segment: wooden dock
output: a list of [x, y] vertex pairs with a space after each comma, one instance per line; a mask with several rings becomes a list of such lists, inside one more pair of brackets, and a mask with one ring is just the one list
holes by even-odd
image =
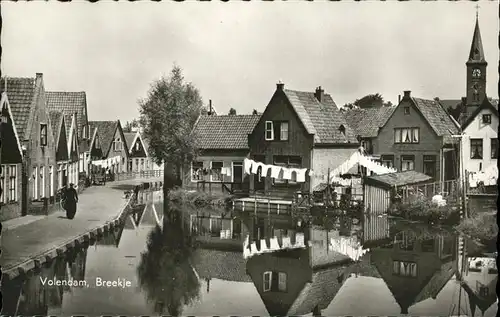
[[254, 213], [265, 211], [268, 213], [283, 214], [291, 214], [292, 210], [292, 201], [287, 200], [277, 199], [267, 198], [269, 199], [261, 198], [246, 197], [244, 198], [239, 198], [234, 200], [233, 205], [233, 210], [243, 211], [250, 212], [256, 212]]

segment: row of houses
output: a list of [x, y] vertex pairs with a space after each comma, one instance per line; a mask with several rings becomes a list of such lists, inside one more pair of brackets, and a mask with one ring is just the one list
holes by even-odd
[[3, 220], [42, 210], [46, 211], [47, 206], [55, 203], [57, 190], [71, 183], [78, 185], [95, 171], [95, 163], [108, 168], [111, 173], [136, 172], [160, 168], [152, 160], [148, 153], [148, 144], [141, 136], [140, 131], [124, 132], [120, 121], [89, 121], [86, 92], [68, 92], [46, 91], [42, 74], [38, 72], [34, 78], [1, 78], [2, 139], [1, 160], [2, 166], [1, 181], [4, 192], [1, 197]]
[[[184, 176], [184, 183], [190, 188], [201, 182], [224, 183], [239, 187], [244, 187], [257, 195], [262, 194], [282, 197], [298, 191], [311, 192], [325, 184], [327, 172], [338, 167], [360, 149], [373, 160], [398, 171], [415, 171], [427, 175], [440, 182], [457, 179], [463, 170], [474, 173], [486, 171], [495, 173], [498, 153], [498, 101], [487, 97], [486, 90], [486, 63], [480, 35], [478, 20], [476, 22], [471, 49], [466, 65], [466, 97], [454, 100], [434, 98], [426, 99], [415, 96], [409, 90], [400, 95], [397, 106], [379, 106], [341, 111], [331, 96], [320, 87], [312, 91], [300, 91], [288, 89], [280, 82], [262, 114], [244, 115], [204, 115], [196, 122], [195, 131], [201, 138], [201, 155], [190, 166]], [[273, 166], [312, 170], [304, 178], [271, 175]], [[244, 163], [248, 158], [271, 167], [262, 171], [262, 166], [256, 171], [245, 170]], [[356, 166], [349, 171], [356, 173], [363, 170]]]

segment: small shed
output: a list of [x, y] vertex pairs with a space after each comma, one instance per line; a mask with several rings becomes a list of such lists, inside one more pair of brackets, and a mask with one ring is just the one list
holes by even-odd
[[369, 211], [372, 214], [381, 214], [387, 212], [394, 198], [395, 193], [394, 189], [401, 186], [414, 185], [428, 183], [432, 181], [432, 177], [422, 173], [414, 171], [403, 171], [405, 172], [400, 172], [377, 175], [363, 177], [363, 189], [365, 212]]

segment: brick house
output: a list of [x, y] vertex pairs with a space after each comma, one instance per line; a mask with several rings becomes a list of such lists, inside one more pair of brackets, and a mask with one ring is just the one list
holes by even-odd
[[[248, 157], [249, 150], [248, 143], [248, 135], [253, 129], [260, 117], [259, 115], [201, 115], [195, 125], [193, 133], [197, 134], [200, 153], [197, 157], [186, 170], [183, 181], [184, 185], [188, 187], [194, 187], [198, 181], [207, 181], [217, 183], [230, 183], [238, 189], [245, 187], [244, 183], [248, 181], [243, 172], [243, 160]], [[215, 187], [219, 186], [211, 184]]]
[[47, 92], [47, 101], [50, 110], [62, 112], [65, 117], [65, 121], [67, 136], [69, 143], [70, 152], [69, 175], [70, 181], [76, 184], [78, 183], [80, 173], [87, 173], [90, 162], [89, 160], [90, 132], [88, 118], [86, 96], [86, 92]]
[[68, 166], [70, 158], [69, 153], [66, 128], [65, 117], [63, 113], [59, 111], [50, 111], [50, 119], [55, 142], [56, 146], [56, 158], [57, 168], [55, 180], [57, 190], [67, 186], [69, 183], [68, 170]]
[[1, 83], [2, 91], [6, 91], [12, 116], [12, 124], [19, 140], [23, 154], [23, 160], [21, 168], [17, 168], [16, 173], [21, 179], [21, 184], [18, 188], [18, 194], [16, 198], [21, 200], [21, 204], [16, 207], [20, 209], [16, 214], [22, 214], [44, 212], [48, 209], [48, 202], [53, 200], [55, 194], [54, 169], [56, 165], [55, 150], [56, 146], [50, 122], [49, 110], [47, 105], [43, 79], [43, 74], [37, 73], [35, 78], [3, 78]]
[[379, 154], [381, 162], [388, 166], [392, 166], [400, 171], [413, 170], [423, 173], [432, 177], [437, 181], [455, 179], [457, 175], [458, 157], [456, 142], [451, 136], [459, 133], [458, 123], [451, 117], [437, 101], [412, 97], [410, 91], [405, 91], [403, 97], [386, 122], [381, 128], [377, 137], [373, 142], [373, 152]]
[[285, 89], [283, 83], [277, 83], [277, 89], [255, 127], [248, 137], [248, 142], [250, 149], [250, 158], [258, 162], [286, 167], [305, 168], [314, 170], [314, 177], [306, 176], [305, 184], [281, 178], [274, 179], [260, 175], [260, 167], [257, 175], [250, 174], [250, 190], [258, 195], [271, 193], [273, 197], [291, 197], [295, 191], [301, 190], [309, 192], [326, 180], [329, 168], [334, 169], [348, 159], [360, 147], [354, 131], [348, 124], [330, 95], [325, 93], [319, 86], [315, 92], [304, 92]]
[[152, 169], [152, 167], [148, 158], [148, 153], [139, 131], [133, 132], [124, 132], [125, 141], [129, 150], [128, 170], [132, 172], [141, 172]]
[[[128, 172], [128, 166], [129, 152], [124, 133], [120, 121], [89, 121], [90, 131], [94, 131], [94, 137], [97, 133], [98, 137], [94, 139], [91, 150], [97, 145], [99, 145], [102, 152], [101, 160], [107, 160], [107, 166], [113, 174]], [[96, 139], [98, 143], [94, 143]]]

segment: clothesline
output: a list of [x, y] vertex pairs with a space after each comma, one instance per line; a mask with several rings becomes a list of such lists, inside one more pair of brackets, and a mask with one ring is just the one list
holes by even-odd
[[108, 167], [114, 164], [119, 164], [121, 157], [120, 156], [117, 156], [109, 158], [102, 160], [96, 160], [92, 162], [92, 164], [97, 166]]
[[492, 164], [483, 171], [469, 174], [469, 183], [470, 187], [474, 188], [477, 187], [479, 182], [483, 182], [484, 186], [491, 186], [496, 185], [498, 177], [498, 169], [496, 165], [497, 164]]

